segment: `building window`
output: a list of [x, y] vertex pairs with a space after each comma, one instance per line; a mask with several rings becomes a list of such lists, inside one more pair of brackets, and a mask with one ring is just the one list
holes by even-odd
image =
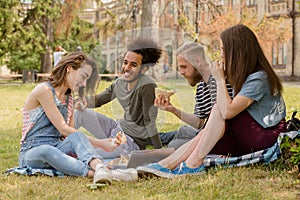
[[112, 53], [110, 55], [110, 71], [116, 73], [117, 72], [116, 69], [115, 55], [116, 54]]
[[170, 2], [168, 6], [168, 14], [170, 15], [174, 15], [174, 2]]
[[218, 0], [216, 3], [217, 6], [223, 6], [224, 4], [224, 0]]
[[189, 2], [187, 1], [186, 0], [183, 6], [184, 6], [184, 14], [185, 16], [189, 16]]
[[167, 57], [169, 59], [167, 59], [169, 67], [171, 67], [172, 69], [173, 58], [172, 54], [173, 56], [173, 49], [171, 45], [167, 45], [166, 47]]
[[[105, 54], [103, 54], [101, 59], [102, 69], [106, 70], [107, 68], [107, 55]], [[102, 72], [100, 71], [100, 73], [104, 73]]]
[[272, 49], [272, 65], [275, 66], [286, 66], [287, 60], [286, 61], [287, 51], [287, 44], [285, 43], [283, 44], [278, 44], [277, 46], [273, 46]]
[[32, 4], [32, 0], [21, 0], [20, 3], [23, 4]]
[[287, 3], [287, 0], [272, 0], [269, 2], [274, 3]]
[[251, 6], [249, 7], [253, 6], [256, 6], [257, 5], [257, 1], [255, 0], [247, 0], [246, 2], [246, 6]]

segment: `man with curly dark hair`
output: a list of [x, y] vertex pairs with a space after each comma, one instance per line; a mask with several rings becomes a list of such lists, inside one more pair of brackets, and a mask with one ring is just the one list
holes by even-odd
[[144, 74], [148, 69], [158, 63], [161, 56], [162, 51], [158, 44], [151, 39], [139, 37], [134, 39], [129, 43], [127, 48], [128, 50], [124, 58], [122, 67], [123, 75], [114, 82], [106, 89], [102, 92], [92, 97], [87, 98], [87, 107], [93, 108], [99, 107], [117, 98], [124, 111], [124, 117], [116, 121], [90, 109], [82, 110], [75, 113], [75, 125], [78, 129], [81, 125], [85, 128], [97, 138], [114, 138], [120, 130], [126, 134], [127, 143], [121, 145], [113, 152], [105, 152], [99, 148], [98, 151], [103, 157], [115, 157], [121, 154], [127, 154], [134, 150], [142, 150], [146, 148], [146, 145], [153, 145], [154, 148], [161, 148], [162, 144], [156, 127], [157, 109], [154, 105], [156, 83], [149, 77]]

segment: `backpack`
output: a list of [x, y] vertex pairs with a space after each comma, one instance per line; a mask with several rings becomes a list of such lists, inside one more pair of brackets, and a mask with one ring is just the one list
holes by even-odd
[[287, 121], [287, 131], [296, 131], [300, 130], [300, 120], [296, 118], [295, 117], [296, 113], [297, 115], [297, 111], [294, 111], [292, 115], [292, 118], [291, 119]]

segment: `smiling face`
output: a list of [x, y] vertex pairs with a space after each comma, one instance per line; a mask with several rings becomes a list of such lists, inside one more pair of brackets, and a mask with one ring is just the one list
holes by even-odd
[[190, 85], [193, 86], [194, 86], [202, 80], [202, 76], [200, 74], [190, 62], [189, 62], [183, 57], [179, 55], [178, 57], [177, 55], [177, 61], [179, 69], [179, 73], [186, 78]]
[[125, 56], [123, 61], [122, 70], [124, 74], [123, 76], [125, 81], [130, 82], [134, 81], [135, 80], [141, 75], [142, 71], [142, 55], [132, 52], [128, 52]]
[[89, 65], [85, 63], [83, 63], [81, 67], [79, 69], [75, 70], [70, 66], [68, 68], [67, 78], [69, 87], [73, 93], [78, 91], [80, 87], [86, 87], [87, 80], [90, 78], [92, 71], [92, 67]]

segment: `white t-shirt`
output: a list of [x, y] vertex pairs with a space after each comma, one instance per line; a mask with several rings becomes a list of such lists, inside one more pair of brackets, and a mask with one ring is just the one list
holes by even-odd
[[54, 64], [54, 68], [62, 58], [65, 53], [66, 52], [54, 52], [53, 54]]

